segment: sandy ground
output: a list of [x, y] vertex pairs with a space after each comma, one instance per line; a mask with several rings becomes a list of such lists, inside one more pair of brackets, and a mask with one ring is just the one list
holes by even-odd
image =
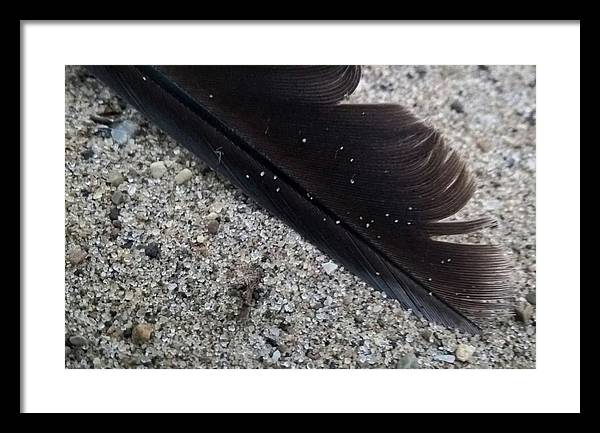
[[[66, 67], [65, 144], [65, 367], [70, 368], [535, 368], [535, 350], [535, 68], [530, 66], [396, 66], [388, 67], [365, 67], [361, 84], [350, 100], [364, 102], [399, 102], [442, 131], [450, 143], [468, 161], [478, 180], [479, 191], [461, 215], [493, 215], [500, 226], [463, 239], [502, 243], [512, 256], [519, 315], [489, 322], [481, 335], [470, 336], [425, 322], [368, 286], [341, 267], [328, 274], [323, 266], [330, 259], [260, 208], [132, 109], [123, 105], [105, 86], [78, 67]], [[117, 119], [132, 121], [113, 130], [91, 119], [95, 114], [118, 111]], [[175, 180], [186, 167], [192, 178], [180, 184]], [[250, 308], [244, 300], [248, 286], [254, 289]]]

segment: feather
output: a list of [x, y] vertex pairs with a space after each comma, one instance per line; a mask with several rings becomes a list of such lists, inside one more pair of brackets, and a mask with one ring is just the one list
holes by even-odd
[[460, 244], [435, 240], [435, 236], [462, 234], [493, 226], [494, 222], [486, 217], [470, 221], [445, 221], [466, 205], [475, 191], [475, 184], [463, 161], [445, 142], [441, 135], [400, 106], [392, 104], [351, 104], [341, 102], [358, 86], [361, 68], [352, 66], [93, 66], [90, 70], [174, 138], [268, 210], [370, 285], [400, 302], [402, 306], [431, 321], [473, 333], [479, 331], [481, 319], [508, 314], [513, 292], [510, 283], [510, 268], [502, 248], [491, 245]]

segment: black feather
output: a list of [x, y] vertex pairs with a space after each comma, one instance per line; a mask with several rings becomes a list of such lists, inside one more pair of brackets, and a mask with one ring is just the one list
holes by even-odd
[[396, 104], [362, 105], [339, 103], [358, 86], [361, 68], [352, 66], [159, 66], [94, 66], [91, 70], [165, 131], [306, 238], [375, 288], [382, 290], [408, 308], [430, 320], [471, 332], [477, 332], [479, 319], [507, 313], [512, 294], [509, 282], [510, 270], [503, 252], [498, 246], [458, 244], [433, 240], [432, 236], [468, 233], [494, 224], [490, 219], [450, 222], [443, 221], [464, 207], [474, 193], [475, 185], [462, 160], [445, 143], [441, 135]]

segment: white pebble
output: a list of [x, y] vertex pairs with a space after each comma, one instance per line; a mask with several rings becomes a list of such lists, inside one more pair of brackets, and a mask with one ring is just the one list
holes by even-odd
[[178, 184], [182, 184], [188, 181], [192, 178], [192, 174], [191, 170], [185, 168], [179, 172], [176, 176], [174, 181]]
[[336, 271], [338, 267], [338, 265], [330, 261], [323, 264], [322, 265], [322, 266], [324, 270], [327, 274], [330, 274]]
[[475, 347], [465, 344], [459, 344], [456, 349], [455, 354], [456, 358], [460, 361], [465, 362], [469, 360], [475, 351]]
[[157, 179], [163, 176], [167, 171], [167, 167], [166, 167], [164, 162], [162, 161], [158, 161], [153, 163], [150, 165], [150, 172], [152, 177]]

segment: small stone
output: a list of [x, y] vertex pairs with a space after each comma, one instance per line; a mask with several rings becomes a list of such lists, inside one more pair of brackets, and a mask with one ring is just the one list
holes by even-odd
[[433, 333], [430, 329], [426, 329], [421, 332], [421, 335], [424, 340], [428, 342], [432, 342], [433, 340]]
[[160, 247], [158, 243], [154, 242], [148, 244], [145, 248], [145, 253], [148, 257], [153, 258], [158, 258], [160, 254]]
[[118, 205], [124, 202], [125, 200], [125, 194], [120, 191], [116, 191], [112, 194], [111, 199], [112, 203], [116, 205]]
[[191, 170], [185, 168], [179, 172], [176, 176], [174, 181], [178, 184], [182, 184], [188, 181], [192, 178], [192, 174]]
[[533, 315], [534, 311], [534, 309], [532, 305], [526, 304], [525, 305], [521, 305], [516, 307], [515, 309], [516, 315], [518, 320], [525, 323], [530, 321]]
[[81, 152], [81, 156], [86, 160], [90, 159], [94, 155], [94, 151], [91, 149], [87, 149]]
[[433, 358], [434, 360], [441, 361], [449, 363], [454, 363], [456, 358], [455, 355], [435, 355]]
[[116, 207], [112, 207], [109, 213], [109, 218], [112, 220], [117, 220], [119, 216], [119, 209]]
[[129, 120], [124, 121], [113, 124], [111, 133], [113, 140], [119, 144], [126, 144], [137, 132], [138, 128], [137, 124]]
[[210, 220], [207, 225], [207, 229], [210, 234], [214, 234], [218, 233], [219, 227], [220, 225], [218, 221], [216, 220]]
[[72, 265], [77, 265], [83, 262], [87, 256], [87, 255], [86, 251], [81, 248], [80, 246], [76, 245], [68, 252], [67, 257], [69, 261]]
[[460, 114], [460, 113], [464, 113], [464, 107], [460, 101], [456, 100], [451, 103], [450, 108], [454, 111]]
[[153, 330], [153, 326], [149, 324], [144, 323], [140, 323], [133, 328], [132, 333], [132, 339], [135, 343], [142, 344], [146, 343], [150, 340]]
[[212, 214], [212, 212], [217, 213], [217, 214], [221, 212], [223, 208], [224, 207], [222, 203], [218, 202], [215, 202], [210, 205], [209, 210]]
[[92, 362], [95, 369], [99, 369], [102, 368], [102, 362], [99, 358], [95, 357]]
[[471, 357], [475, 351], [475, 347], [465, 344], [459, 344], [456, 349], [455, 352], [456, 359], [463, 362], [467, 362]]
[[489, 141], [485, 140], [478, 140], [476, 144], [477, 147], [484, 153], [486, 153], [492, 150], [492, 146]]
[[323, 264], [322, 265], [323, 269], [327, 274], [331, 274], [337, 270], [338, 267], [339, 266], [331, 261], [330, 261]]
[[124, 177], [120, 172], [116, 171], [112, 171], [108, 176], [108, 182], [113, 186], [117, 187], [125, 181]]
[[419, 78], [423, 78], [426, 74], [427, 73], [427, 69], [425, 67], [421, 66], [417, 66], [416, 68], [415, 66], [415, 72], [418, 74]]
[[396, 366], [397, 369], [414, 369], [418, 368], [418, 364], [417, 359], [414, 353], [410, 353], [400, 358]]
[[164, 163], [163, 161], [159, 161], [152, 163], [150, 166], [150, 172], [152, 177], [157, 179], [161, 177], [167, 172], [167, 168]]
[[277, 362], [280, 359], [281, 355], [280, 351], [279, 350], [275, 350], [272, 356], [272, 360], [273, 362]]
[[536, 305], [536, 292], [534, 291], [530, 291], [525, 297], [528, 302], [533, 305]]
[[69, 339], [70, 345], [78, 347], [83, 346], [88, 344], [88, 343], [87, 339], [80, 335], [74, 335], [76, 336], [71, 336]]

